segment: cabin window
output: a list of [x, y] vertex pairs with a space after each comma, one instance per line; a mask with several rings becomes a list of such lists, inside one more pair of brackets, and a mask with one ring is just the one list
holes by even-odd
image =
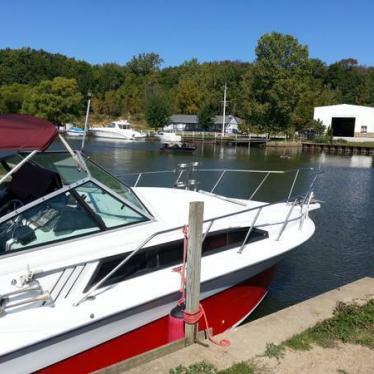
[[367, 126], [361, 126], [361, 133], [365, 133], [366, 135], [367, 131]]
[[[152, 272], [180, 264], [183, 259], [183, 239], [171, 242], [146, 248], [135, 255], [121, 268], [104, 283], [103, 287]], [[202, 256], [204, 257], [240, 246], [244, 240], [249, 228], [239, 228], [219, 231], [208, 234], [203, 244], [202, 251]], [[122, 255], [114, 256], [103, 260], [98, 266], [94, 274], [89, 283], [86, 287], [85, 292], [104, 277], [132, 252]], [[246, 242], [249, 243], [268, 238], [268, 234], [266, 231], [254, 228]]]

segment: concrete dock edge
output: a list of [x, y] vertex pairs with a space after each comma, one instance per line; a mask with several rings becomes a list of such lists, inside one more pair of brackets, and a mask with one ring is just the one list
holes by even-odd
[[[182, 364], [186, 366], [199, 361], [207, 361], [221, 369], [228, 367], [237, 362], [248, 360], [264, 352], [268, 343], [273, 343], [277, 344], [313, 326], [318, 322], [331, 317], [335, 307], [338, 302], [350, 303], [354, 302], [363, 303], [374, 297], [374, 277], [366, 277], [282, 310], [221, 334], [217, 339], [230, 339], [231, 347], [223, 349], [210, 343], [207, 347], [195, 344], [126, 371], [129, 374], [151, 373], [156, 374], [167, 374], [170, 369]], [[123, 372], [124, 364], [119, 363], [101, 371], [101, 373], [111, 374]]]

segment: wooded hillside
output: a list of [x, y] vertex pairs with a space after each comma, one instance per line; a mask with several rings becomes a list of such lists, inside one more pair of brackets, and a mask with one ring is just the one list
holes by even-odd
[[0, 50], [0, 112], [26, 112], [58, 122], [70, 121], [83, 115], [87, 91], [93, 92], [92, 112], [97, 115], [141, 117], [145, 114], [150, 125], [157, 125], [171, 113], [199, 114], [203, 117], [206, 113], [219, 114], [222, 110], [222, 97], [225, 80], [228, 87], [228, 107], [226, 112], [243, 118], [247, 127], [268, 131], [283, 131], [289, 133], [313, 127], [312, 114], [314, 106], [344, 103], [374, 106], [374, 68], [361, 66], [352, 57], [327, 66], [322, 60], [310, 58], [307, 46], [300, 44], [294, 36], [275, 33], [263, 35], [259, 40], [256, 49], [256, 59], [252, 62], [231, 61], [202, 62], [192, 59], [178, 66], [162, 68], [162, 57], [154, 53], [139, 54], [123, 65], [112, 63], [94, 65], [58, 54], [28, 48]]

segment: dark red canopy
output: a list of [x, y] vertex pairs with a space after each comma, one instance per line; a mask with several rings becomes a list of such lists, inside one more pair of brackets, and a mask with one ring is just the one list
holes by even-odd
[[5, 115], [0, 115], [0, 150], [37, 150], [42, 151], [48, 148], [49, 146], [57, 136], [58, 132], [55, 126], [50, 122], [44, 119], [37, 118], [29, 115], [19, 114], [7, 114]]

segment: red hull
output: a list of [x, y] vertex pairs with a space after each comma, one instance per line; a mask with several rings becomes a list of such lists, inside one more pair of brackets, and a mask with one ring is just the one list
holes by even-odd
[[[135, 356], [170, 342], [170, 326], [169, 317], [167, 316], [150, 323], [130, 332], [94, 347], [39, 371], [39, 373], [65, 373], [69, 372], [80, 373], [88, 373], [94, 371]], [[274, 272], [274, 268], [271, 268], [250, 279], [220, 293], [205, 299], [202, 303], [208, 319], [209, 327], [213, 329], [214, 336], [235, 325], [252, 312], [265, 295], [273, 277]], [[205, 329], [205, 325], [202, 319], [199, 324], [199, 329]]]

